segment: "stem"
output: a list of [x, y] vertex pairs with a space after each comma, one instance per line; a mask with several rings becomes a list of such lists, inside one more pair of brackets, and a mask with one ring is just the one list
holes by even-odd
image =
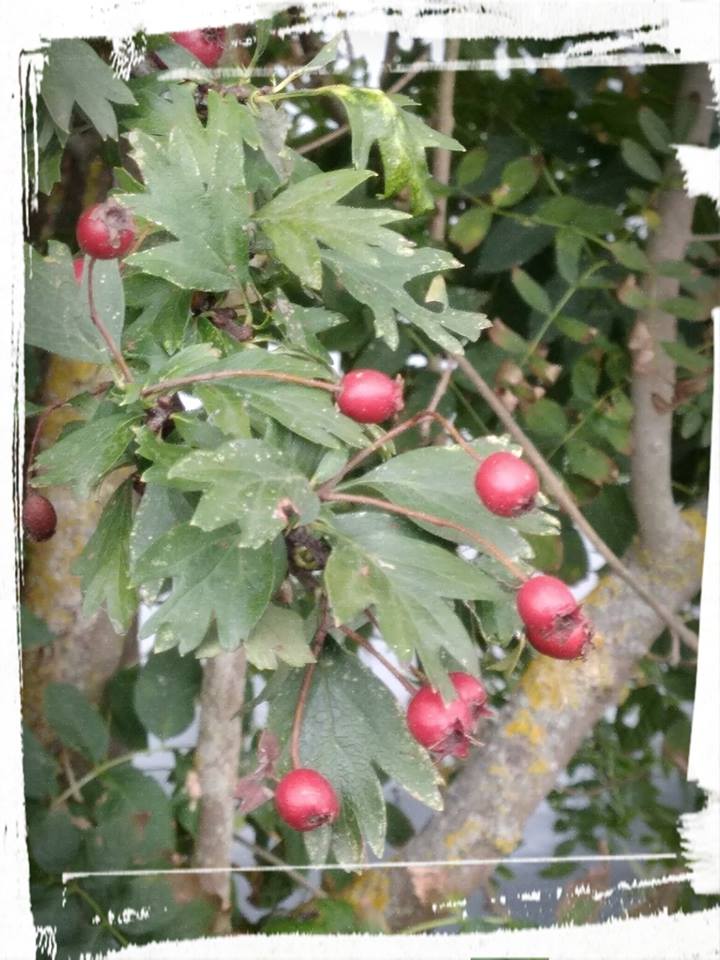
[[[446, 68], [441, 74], [438, 83], [436, 127], [439, 132], [448, 137], [452, 135], [454, 127], [454, 118], [453, 111], [456, 77], [456, 71]], [[444, 243], [446, 228], [447, 196], [439, 196], [436, 201], [436, 209], [429, 226], [429, 234], [431, 239], [439, 243]], [[432, 172], [434, 179], [445, 186], [449, 181], [451, 164], [451, 153], [446, 147], [439, 147], [434, 151]], [[445, 41], [443, 58], [446, 62], [454, 62], [459, 58], [460, 38], [449, 38]]]
[[[547, 221], [535, 214], [525, 213], [520, 214], [507, 208], [494, 206], [486, 201], [464, 194], [463, 198], [474, 205], [488, 208], [495, 214], [515, 220], [525, 225], [529, 223], [542, 226], [549, 226], [557, 229], [558, 223]], [[562, 225], [577, 234], [611, 252], [612, 248], [611, 244], [600, 237], [571, 223]]]
[[339, 389], [339, 385], [325, 381], [307, 378], [285, 373], [269, 371], [253, 370], [241, 370], [237, 371], [222, 371], [202, 373], [163, 381], [143, 388], [141, 392], [142, 397], [150, 396], [157, 393], [170, 392], [193, 384], [241, 378], [267, 379], [295, 384], [325, 390], [331, 393], [336, 393]]
[[412, 696], [417, 692], [417, 688], [383, 655], [367, 640], [360, 634], [346, 626], [340, 626], [339, 630], [365, 650], [387, 669], [403, 686]]
[[[449, 388], [454, 367], [452, 364], [448, 363], [442, 371], [437, 384], [427, 408], [427, 412], [435, 413], [438, 407]], [[429, 439], [430, 433], [430, 425], [429, 418], [421, 423], [420, 432], [426, 443]]]
[[95, 912], [99, 919], [102, 926], [106, 928], [113, 937], [122, 946], [128, 946], [130, 942], [127, 938], [108, 921], [100, 905], [85, 891], [76, 883], [72, 883], [69, 888], [74, 893], [81, 897]]
[[289, 877], [298, 885], [304, 888], [314, 896], [321, 899], [327, 898], [328, 894], [320, 888], [315, 886], [305, 878], [303, 874], [294, 869], [278, 856], [271, 851], [266, 849], [255, 843], [247, 840], [239, 834], [235, 833], [233, 836], [234, 841], [244, 846], [258, 858], [276, 866], [282, 867]]
[[51, 803], [50, 810], [56, 810], [69, 799], [74, 796], [87, 785], [113, 768], [132, 761], [136, 757], [161, 752], [162, 748], [150, 748], [146, 750], [130, 752], [103, 762], [92, 769], [82, 777], [74, 782]]
[[389, 430], [367, 447], [360, 451], [351, 458], [338, 473], [325, 482], [317, 491], [318, 495], [323, 498], [333, 490], [341, 480], [374, 453], [401, 434], [427, 419], [432, 419], [438, 422], [446, 433], [450, 436], [472, 457], [478, 462], [482, 462], [484, 458], [466, 441], [450, 421], [434, 410], [428, 408], [414, 415], [404, 422]]
[[297, 769], [302, 767], [299, 750], [303, 716], [312, 679], [317, 663], [317, 659], [321, 651], [327, 634], [328, 624], [328, 603], [326, 594], [322, 594], [319, 605], [320, 614], [312, 650], [315, 660], [306, 666], [304, 675], [296, 706], [292, 727], [290, 752], [293, 768]]
[[666, 624], [671, 631], [676, 632], [690, 649], [697, 650], [698, 642], [697, 635], [666, 607], [655, 599], [650, 591], [638, 579], [602, 539], [587, 520], [562, 481], [482, 377], [465, 357], [457, 355], [456, 360], [459, 368], [471, 382], [510, 434], [522, 447], [528, 459], [542, 477], [546, 490], [604, 558], [608, 564], [655, 612]]
[[327, 501], [366, 505], [440, 527], [456, 530], [469, 540], [478, 544], [482, 550], [494, 558], [511, 573], [513, 577], [522, 582], [526, 581], [528, 577], [518, 565], [493, 544], [480, 535], [457, 523], [423, 512], [403, 507], [374, 497], [330, 492], [321, 497]]
[[133, 376], [118, 346], [98, 314], [95, 305], [93, 285], [95, 258], [90, 258], [88, 266], [88, 302], [91, 321], [102, 337], [121, 372], [124, 379], [128, 383], [133, 381]]

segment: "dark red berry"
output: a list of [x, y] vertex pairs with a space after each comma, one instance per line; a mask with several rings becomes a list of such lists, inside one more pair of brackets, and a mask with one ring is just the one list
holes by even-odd
[[315, 770], [307, 768], [298, 768], [285, 775], [280, 781], [275, 792], [275, 803], [278, 814], [292, 828], [299, 831], [311, 831], [325, 824], [334, 822], [339, 815], [340, 805], [336, 792], [328, 780]]
[[187, 50], [199, 61], [206, 66], [211, 68], [216, 66], [223, 54], [224, 50], [223, 31], [208, 29], [195, 30], [175, 32], [171, 34], [172, 39]]
[[576, 613], [550, 631], [527, 631], [528, 641], [540, 653], [550, 657], [558, 659], [571, 660], [583, 657], [587, 647], [592, 641], [593, 632], [590, 624], [584, 616], [579, 607]]
[[57, 515], [52, 503], [45, 497], [36, 493], [31, 493], [24, 501], [22, 512], [23, 527], [26, 535], [29, 539], [38, 542], [50, 539], [55, 532], [57, 524]]
[[350, 372], [342, 378], [338, 398], [338, 406], [345, 415], [358, 422], [365, 423], [381, 423], [403, 409], [403, 381], [399, 376], [394, 380], [380, 371], [369, 369], [358, 369]]
[[123, 257], [130, 249], [136, 238], [136, 229], [134, 221], [129, 211], [114, 200], [110, 199], [104, 202], [96, 204], [86, 209], [78, 219], [76, 230], [77, 241], [82, 251], [96, 259], [111, 259]]
[[560, 620], [572, 615], [578, 609], [578, 604], [568, 586], [557, 578], [546, 575], [539, 575], [527, 580], [519, 589], [516, 598], [516, 603], [519, 615], [528, 629], [536, 632], [552, 630]]
[[427, 684], [419, 689], [410, 702], [407, 712], [407, 726], [415, 740], [440, 757], [450, 755], [459, 758], [467, 757], [469, 750], [468, 734], [472, 732], [474, 723], [470, 708], [461, 697], [446, 703], [440, 694]]
[[473, 721], [477, 722], [481, 717], [492, 716], [492, 712], [486, 707], [487, 699], [487, 693], [481, 682], [471, 675], [463, 672], [453, 672], [448, 675], [460, 699], [465, 703], [469, 710]]
[[75, 279], [78, 284], [81, 284], [83, 275], [84, 267], [84, 257], [78, 257], [73, 260], [73, 270]]
[[539, 482], [535, 470], [521, 459], [508, 452], [502, 451], [491, 454], [481, 463], [475, 475], [475, 489], [484, 506], [494, 514], [505, 517], [517, 517], [533, 508], [539, 489]]

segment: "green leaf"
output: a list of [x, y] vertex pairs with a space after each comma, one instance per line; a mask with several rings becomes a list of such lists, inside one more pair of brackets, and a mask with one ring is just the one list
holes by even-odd
[[442, 348], [451, 352], [462, 352], [462, 344], [452, 333], [474, 341], [489, 323], [484, 314], [455, 309], [448, 305], [438, 310], [419, 304], [405, 289], [406, 284], [418, 277], [461, 266], [450, 253], [437, 249], [421, 248], [397, 256], [387, 252], [380, 265], [375, 266], [338, 252], [323, 251], [323, 259], [353, 298], [370, 309], [374, 317], [377, 335], [385, 340], [392, 351], [399, 345], [398, 317], [415, 325]]
[[671, 145], [672, 135], [666, 124], [653, 110], [646, 106], [642, 106], [638, 112], [638, 121], [647, 141], [654, 149], [663, 154], [668, 155], [673, 153]]
[[664, 350], [681, 368], [697, 374], [709, 373], [712, 368], [712, 360], [708, 357], [697, 351], [690, 348], [682, 340], [676, 341], [662, 341], [661, 344]]
[[175, 527], [146, 550], [134, 568], [134, 577], [139, 583], [172, 577], [172, 591], [143, 627], [140, 635], [149, 636], [157, 631], [156, 650], [166, 650], [178, 644], [181, 655], [198, 648], [214, 621], [221, 649], [236, 650], [261, 617], [285, 574], [286, 562], [284, 543], [280, 540], [255, 550], [240, 548], [240, 536], [231, 528], [224, 528], [209, 534], [187, 523]]
[[581, 235], [568, 228], [561, 228], [556, 233], [555, 239], [556, 251], [556, 259], [558, 271], [565, 281], [570, 284], [575, 284], [579, 277], [579, 263], [584, 241]]
[[645, 253], [637, 244], [625, 241], [618, 241], [611, 244], [610, 249], [617, 261], [622, 265], [633, 271], [649, 272], [652, 270], [652, 266]]
[[323, 88], [339, 98], [346, 110], [352, 133], [352, 163], [357, 170], [367, 168], [370, 149], [377, 141], [384, 173], [384, 197], [390, 197], [405, 189], [409, 189], [412, 211], [417, 214], [432, 208], [433, 198], [429, 188], [429, 175], [425, 153], [427, 148], [439, 148], [447, 150], [463, 150], [461, 144], [426, 125], [422, 119], [402, 108], [413, 103], [405, 97], [388, 95], [381, 91], [340, 85]]
[[116, 491], [108, 502], [94, 532], [74, 566], [73, 572], [82, 578], [83, 606], [83, 615], [89, 618], [104, 604], [112, 627], [120, 634], [128, 628], [137, 608], [137, 597], [129, 575], [129, 539], [132, 526], [132, 480], [126, 480]]
[[40, 475], [33, 478], [33, 486], [72, 484], [84, 498], [99, 483], [106, 474], [123, 461], [123, 456], [132, 437], [132, 424], [137, 420], [137, 414], [118, 412], [93, 420], [66, 434], [52, 446], [41, 453], [36, 459], [37, 466], [42, 471]]
[[176, 524], [188, 521], [192, 514], [192, 507], [182, 493], [172, 489], [168, 489], [152, 484], [148, 484], [136, 512], [129, 540], [129, 557], [131, 573], [134, 579], [136, 569], [145, 552], [162, 536], [170, 531]]
[[478, 180], [484, 171], [488, 160], [488, 150], [484, 147], [480, 146], [470, 150], [462, 156], [458, 165], [456, 175], [456, 180], [458, 187], [463, 188]]
[[477, 653], [464, 627], [447, 599], [497, 598], [499, 589], [491, 578], [442, 547], [419, 538], [408, 525], [381, 513], [357, 513], [334, 517], [328, 535], [334, 544], [324, 576], [336, 622], [349, 622], [370, 605], [374, 606], [383, 637], [401, 659], [407, 660], [418, 653], [433, 684], [453, 696], [441, 661], [440, 650], [444, 649], [471, 672], [477, 670]]
[[[300, 741], [300, 755], [303, 763], [317, 770], [330, 779], [341, 799], [344, 814], [356, 818], [358, 826], [376, 855], [381, 856], [384, 850], [385, 822], [385, 802], [376, 769], [380, 768], [415, 798], [436, 810], [443, 807], [437, 787], [439, 778], [427, 754], [409, 735], [402, 712], [385, 686], [353, 656], [335, 647], [327, 647], [313, 675], [306, 703]], [[303, 670], [291, 674], [271, 701], [269, 725], [284, 743], [288, 741]]]
[[314, 658], [308, 645], [304, 621], [295, 611], [275, 605], [270, 605], [246, 641], [245, 645], [248, 661], [260, 670], [276, 670], [280, 660], [295, 668], [313, 662]]
[[546, 292], [532, 277], [519, 267], [515, 267], [512, 271], [511, 278], [513, 285], [520, 296], [531, 308], [543, 314], [549, 314], [552, 309], [550, 298]]
[[29, 727], [23, 724], [22, 740], [23, 750], [24, 790], [26, 797], [34, 799], [43, 799], [52, 795], [56, 791], [57, 771], [57, 766], [54, 760], [44, 749], [37, 738]]
[[582, 507], [582, 512], [600, 536], [617, 555], [621, 556], [629, 546], [637, 530], [637, 523], [628, 494], [627, 488], [615, 485], [602, 486], [601, 492], [588, 504]]
[[94, 706], [92, 706], [78, 688], [68, 683], [53, 682], [47, 685], [44, 694], [44, 715], [49, 725], [65, 745], [81, 753], [96, 764], [106, 756], [109, 745], [109, 733], [107, 727]]
[[[88, 269], [84, 269], [81, 284], [74, 278], [72, 254], [64, 244], [50, 241], [48, 245], [48, 256], [44, 257], [28, 246], [26, 250], [25, 307], [25, 343], [68, 358], [101, 364], [108, 363], [111, 358], [105, 342], [90, 319], [88, 303]], [[93, 287], [97, 313], [116, 343], [121, 340], [125, 310], [123, 289], [117, 260], [95, 262]]]
[[118, 139], [117, 122], [112, 104], [134, 104], [135, 100], [129, 88], [95, 52], [90, 45], [81, 40], [64, 39], [51, 42], [47, 63], [42, 74], [41, 95], [57, 129], [66, 136], [70, 133], [73, 109], [77, 105], [93, 125], [102, 139]]
[[21, 640], [23, 649], [31, 649], [50, 645], [54, 641], [55, 636], [44, 620], [39, 617], [26, 605], [22, 603], [21, 608]]
[[154, 352], [158, 342], [166, 352], [173, 354], [181, 348], [190, 318], [191, 291], [182, 290], [160, 278], [142, 274], [136, 274], [126, 278], [123, 283], [128, 306], [139, 308], [140, 312], [136, 319], [126, 329], [127, 342], [135, 344], [132, 352], [140, 354], [145, 341], [149, 341]]
[[194, 659], [180, 656], [174, 649], [166, 652], [152, 654], [143, 668], [135, 685], [133, 701], [136, 713], [145, 728], [162, 740], [166, 740], [183, 732], [193, 720], [195, 711], [194, 702], [200, 690], [202, 671], [199, 663]]
[[503, 272], [519, 264], [525, 263], [554, 241], [555, 231], [545, 226], [539, 225], [530, 221], [522, 222], [502, 217], [497, 217], [480, 249], [474, 269], [478, 274]]
[[472, 208], [461, 215], [457, 221], [450, 227], [449, 238], [454, 243], [465, 253], [475, 249], [484, 239], [491, 225], [493, 218], [493, 212], [489, 207], [481, 206]]
[[493, 190], [490, 195], [490, 200], [493, 205], [499, 207], [507, 207], [516, 204], [532, 190], [538, 179], [540, 172], [540, 166], [537, 160], [530, 156], [517, 158], [511, 161], [504, 167], [500, 185]]
[[191, 522], [205, 531], [212, 531], [236, 520], [242, 529], [239, 546], [255, 548], [274, 538], [294, 517], [302, 525], [313, 521], [318, 515], [320, 504], [306, 477], [289, 468], [279, 452], [258, 439], [236, 439], [224, 443], [215, 450], [193, 452], [176, 463], [169, 471], [169, 475], [190, 482], [203, 492]]
[[564, 195], [549, 199], [539, 206], [535, 212], [535, 218], [549, 225], [564, 226], [581, 232], [602, 235], [620, 230], [623, 226], [623, 218], [609, 206], [588, 203], [574, 196]]
[[623, 138], [621, 142], [621, 155], [623, 160], [628, 167], [642, 178], [655, 182], [660, 182], [663, 176], [661, 168], [647, 149], [632, 139]]
[[564, 439], [569, 427], [567, 416], [563, 408], [555, 401], [543, 397], [525, 409], [522, 416], [526, 426], [538, 440], [554, 444]]
[[73, 823], [68, 813], [63, 810], [46, 811], [31, 820], [29, 826], [29, 847], [34, 860], [48, 873], [57, 874], [72, 868], [74, 859], [79, 851], [82, 838], [81, 832]]
[[110, 679], [104, 688], [102, 705], [109, 715], [111, 736], [121, 741], [128, 749], [143, 750], [147, 748], [148, 742], [147, 733], [136, 712], [134, 702], [135, 689], [140, 673], [140, 667], [136, 664], [131, 667], [119, 670]]
[[163, 138], [151, 137], [136, 128], [129, 136], [133, 158], [143, 174], [146, 192], [123, 195], [123, 200], [137, 215], [156, 224], [176, 239], [146, 248], [127, 258], [127, 263], [187, 290], [199, 289], [218, 293], [235, 288], [248, 279], [248, 244], [249, 196], [244, 179], [244, 139], [256, 131], [247, 107], [212, 91], [208, 95], [208, 123], [204, 128], [199, 118], [173, 129]]
[[658, 305], [661, 309], [680, 319], [692, 321], [704, 321], [708, 316], [709, 311], [708, 307], [699, 301], [689, 297], [682, 296], [678, 296], [661, 301]]
[[569, 471], [585, 478], [598, 485], [606, 484], [612, 481], [618, 472], [614, 463], [605, 453], [588, 443], [577, 438], [571, 438], [565, 446], [565, 451], [567, 467]]
[[382, 265], [386, 253], [403, 256], [413, 245], [400, 234], [385, 228], [385, 224], [405, 219], [407, 215], [391, 209], [368, 209], [340, 205], [336, 202], [373, 175], [370, 171], [340, 170], [316, 175], [289, 186], [256, 214], [256, 218], [271, 241], [276, 255], [305, 285], [318, 290], [322, 284], [321, 251], [319, 244], [373, 266]]

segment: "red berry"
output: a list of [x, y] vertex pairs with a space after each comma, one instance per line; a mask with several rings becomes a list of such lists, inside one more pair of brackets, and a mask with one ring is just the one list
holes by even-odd
[[569, 618], [566, 623], [546, 632], [540, 631], [536, 632], [528, 630], [528, 641], [539, 652], [552, 658], [569, 660], [576, 659], [584, 656], [587, 646], [591, 643], [593, 632], [590, 624], [578, 608], [576, 614]]
[[26, 535], [29, 539], [38, 542], [45, 541], [52, 537], [56, 530], [57, 520], [56, 512], [51, 502], [45, 497], [36, 493], [31, 493], [24, 501], [22, 512], [23, 527]]
[[486, 707], [487, 693], [481, 682], [471, 675], [463, 672], [453, 672], [448, 675], [460, 699], [465, 703], [469, 710], [473, 721], [477, 722], [482, 716], [492, 716], [491, 711]]
[[358, 369], [350, 372], [342, 378], [338, 398], [338, 406], [343, 413], [357, 422], [366, 423], [381, 423], [403, 409], [403, 386], [400, 376], [394, 380], [380, 371], [369, 369]]
[[75, 279], [78, 284], [81, 284], [83, 275], [84, 267], [84, 257], [78, 257], [73, 260], [73, 270]]
[[469, 752], [468, 735], [474, 725], [471, 710], [461, 696], [449, 702], [445, 702], [439, 693], [427, 685], [420, 688], [410, 702], [407, 712], [407, 723], [409, 731], [415, 739], [433, 753], [441, 756], [450, 755], [460, 758], [466, 758]]
[[96, 204], [84, 210], [77, 222], [76, 235], [80, 248], [91, 257], [97, 259], [111, 259], [123, 257], [131, 247], [136, 237], [136, 227], [130, 212], [114, 200], [110, 199], [102, 203]]
[[223, 55], [224, 49], [223, 31], [210, 29], [193, 30], [171, 33], [172, 39], [191, 53], [201, 63], [210, 68], [215, 67]]
[[539, 489], [539, 482], [535, 470], [521, 459], [508, 452], [497, 452], [486, 458], [480, 465], [475, 476], [475, 489], [484, 506], [494, 514], [505, 517], [517, 517], [533, 508]]
[[330, 782], [318, 772], [308, 768], [298, 768], [285, 775], [279, 783], [275, 793], [275, 803], [278, 814], [292, 828], [299, 831], [309, 831], [336, 820], [341, 809], [338, 798]]
[[527, 580], [520, 588], [517, 594], [516, 603], [520, 617], [528, 629], [535, 632], [552, 630], [558, 622], [574, 614], [578, 607], [577, 601], [565, 583], [557, 578], [545, 575], [539, 575]]

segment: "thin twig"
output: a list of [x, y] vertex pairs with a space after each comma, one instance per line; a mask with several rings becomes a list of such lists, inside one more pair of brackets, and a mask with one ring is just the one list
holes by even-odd
[[406, 676], [399, 670], [367, 640], [360, 634], [346, 626], [340, 626], [338, 629], [344, 634], [351, 639], [376, 659], [395, 677], [412, 696], [416, 693], [417, 689]]
[[251, 841], [246, 840], [243, 836], [235, 832], [233, 839], [251, 851], [256, 857], [276, 866], [282, 867], [290, 878], [299, 886], [303, 887], [314, 896], [321, 899], [327, 898], [328, 894], [320, 888], [315, 886], [300, 873], [271, 851]]
[[341, 470], [322, 485], [317, 491], [318, 495], [322, 498], [333, 490], [341, 480], [355, 469], [371, 455], [401, 434], [417, 425], [426, 419], [433, 419], [440, 424], [445, 432], [454, 439], [461, 448], [479, 463], [484, 459], [462, 436], [452, 423], [436, 411], [427, 409], [416, 414], [389, 430], [367, 447], [357, 453], [345, 464]]
[[142, 397], [164, 392], [169, 392], [198, 383], [202, 383], [241, 378], [267, 379], [321, 389], [334, 394], [340, 390], [339, 385], [326, 381], [298, 376], [281, 372], [257, 370], [225, 370], [185, 376], [163, 381], [145, 387], [141, 392]]
[[[435, 389], [427, 408], [427, 412], [435, 412], [448, 389], [450, 384], [454, 366], [451, 362], [448, 362], [442, 371]], [[420, 428], [420, 433], [423, 440], [428, 441], [430, 434], [430, 419], [428, 418], [421, 423]]]
[[132, 762], [135, 758], [164, 750], [165, 748], [160, 747], [130, 752], [103, 762], [92, 769], [78, 780], [73, 780], [66, 790], [53, 800], [50, 806], [50, 810], [56, 810], [72, 797], [76, 797], [80, 790], [96, 779], [117, 766]]
[[527, 457], [542, 478], [546, 491], [572, 520], [577, 528], [582, 532], [620, 578], [624, 580], [655, 612], [671, 631], [676, 633], [691, 650], [698, 650], [698, 637], [676, 615], [655, 599], [652, 594], [602, 539], [584, 516], [562, 481], [483, 378], [465, 357], [455, 356], [459, 368], [470, 381], [509, 433], [522, 447]]
[[110, 923], [104, 910], [92, 897], [75, 882], [70, 884], [68, 889], [82, 898], [95, 912], [101, 925], [106, 928], [112, 937], [122, 946], [129, 946], [130, 942], [119, 930]]
[[94, 299], [93, 282], [95, 258], [91, 258], [88, 265], [87, 287], [88, 291], [88, 303], [91, 321], [101, 335], [124, 378], [128, 383], [133, 381], [133, 375], [124, 358], [120, 349], [97, 312]]
[[328, 627], [328, 605], [327, 596], [323, 593], [320, 599], [318, 625], [312, 649], [315, 660], [306, 666], [302, 684], [299, 693], [293, 720], [290, 751], [293, 768], [298, 769], [302, 767], [299, 750], [303, 716], [310, 687], [319, 656], [326, 638]]
[[[327, 145], [342, 137], [350, 131], [350, 125], [345, 123], [334, 130], [330, 131], [307, 143], [296, 148], [296, 152], [303, 155]], [[427, 59], [427, 54], [423, 54], [414, 62], [407, 72], [386, 90], [386, 94], [391, 94], [399, 92], [412, 81], [420, 71], [422, 65]]]
[[331, 502], [341, 502], [375, 507], [387, 512], [393, 513], [443, 528], [452, 529], [462, 534], [468, 540], [477, 543], [480, 548], [495, 559], [511, 573], [513, 577], [522, 582], [528, 579], [524, 571], [492, 543], [485, 538], [471, 530], [461, 525], [434, 515], [404, 507], [377, 498], [366, 496], [331, 492], [324, 495], [322, 499]]
[[[436, 127], [441, 134], [449, 137], [453, 134], [454, 124], [453, 106], [455, 90], [456, 70], [444, 69], [440, 76], [438, 84]], [[442, 244], [445, 238], [447, 209], [447, 197], [442, 195], [437, 198], [435, 212], [429, 227], [430, 239]], [[433, 175], [438, 184], [447, 185], [449, 181], [451, 162], [450, 151], [444, 147], [435, 148], [433, 159]], [[444, 58], [445, 63], [456, 62], [459, 56], [460, 42], [459, 38], [449, 38], [445, 41]]]

